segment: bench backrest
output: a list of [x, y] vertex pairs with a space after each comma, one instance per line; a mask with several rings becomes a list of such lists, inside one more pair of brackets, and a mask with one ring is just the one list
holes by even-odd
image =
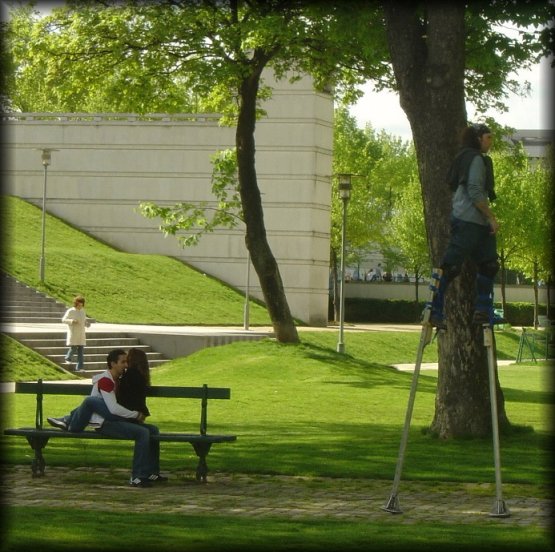
[[[165, 386], [150, 386], [147, 390], [147, 396], [152, 397], [175, 398], [192, 398], [201, 400], [200, 434], [205, 435], [207, 430], [207, 399], [231, 399], [231, 392], [230, 388], [221, 388], [209, 387], [205, 384], [201, 387]], [[43, 428], [43, 395], [90, 395], [92, 388], [92, 384], [58, 383], [43, 382], [40, 378], [37, 382], [15, 382], [15, 393], [36, 394], [36, 404], [35, 426], [38, 430]]]

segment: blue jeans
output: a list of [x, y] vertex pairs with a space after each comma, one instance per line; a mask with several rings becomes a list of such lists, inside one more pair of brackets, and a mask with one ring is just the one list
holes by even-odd
[[96, 413], [105, 418], [102, 426], [98, 431], [103, 434], [113, 437], [131, 439], [135, 440], [132, 474], [132, 478], [146, 478], [150, 475], [160, 473], [159, 460], [160, 448], [159, 441], [150, 439], [150, 435], [156, 435], [160, 432], [156, 425], [128, 421], [128, 419], [112, 414], [101, 397], [87, 396], [80, 405], [68, 415], [61, 418], [67, 423], [69, 432], [78, 432], [83, 430], [88, 424], [92, 414]]
[[84, 346], [80, 345], [73, 345], [75, 346], [70, 346], [65, 356], [65, 361], [71, 362], [74, 353], [77, 353], [77, 361], [76, 370], [82, 370], [84, 365]]
[[454, 266], [460, 269], [465, 258], [469, 257], [473, 259], [478, 266], [485, 262], [497, 260], [497, 253], [496, 238], [495, 234], [490, 234], [491, 230], [489, 226], [482, 225], [464, 221], [451, 217], [451, 234], [450, 241], [442, 261], [442, 265]]
[[150, 424], [140, 423], [135, 423], [127, 421], [112, 421], [106, 420], [98, 431], [105, 435], [118, 438], [132, 439], [135, 441], [132, 468], [132, 478], [146, 479], [153, 474], [158, 474], [160, 470], [159, 462], [160, 448], [159, 441], [150, 438], [151, 435], [157, 435], [159, 431], [158, 427]]
[[80, 406], [72, 410], [70, 414], [61, 418], [67, 423], [69, 432], [78, 432], [83, 431], [88, 424], [93, 413], [97, 413], [105, 419], [114, 421], [127, 419], [112, 414], [108, 409], [104, 401], [101, 397], [96, 397], [88, 396], [83, 401]]
[[491, 271], [491, 266], [497, 263], [497, 254], [496, 235], [492, 234], [489, 226], [468, 222], [451, 217], [451, 233], [450, 240], [441, 264], [443, 271], [439, 284], [439, 288], [432, 301], [432, 313], [437, 318], [443, 319], [444, 298], [448, 287], [452, 280], [461, 272], [463, 263], [466, 258], [471, 258], [476, 264], [478, 268], [477, 279], [477, 295], [475, 307], [475, 311], [493, 312], [493, 302], [494, 278], [495, 272]]

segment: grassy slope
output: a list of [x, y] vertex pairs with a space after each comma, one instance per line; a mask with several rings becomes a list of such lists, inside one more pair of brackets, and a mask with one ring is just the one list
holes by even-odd
[[[17, 198], [3, 196], [0, 205], [0, 216], [4, 224], [6, 248], [2, 250], [0, 261], [1, 269], [38, 289], [69, 304], [75, 294], [80, 293], [87, 298], [87, 314], [102, 322], [189, 325], [243, 325], [244, 297], [236, 291], [172, 258], [155, 255], [134, 254], [119, 252], [49, 215], [46, 222], [46, 282], [42, 286], [38, 280], [38, 271], [41, 237], [41, 209]], [[251, 301], [250, 323], [254, 325], [270, 324], [266, 309]]]

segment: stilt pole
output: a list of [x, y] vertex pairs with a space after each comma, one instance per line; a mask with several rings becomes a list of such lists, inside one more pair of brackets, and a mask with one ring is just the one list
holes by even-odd
[[493, 341], [493, 330], [490, 324], [483, 324], [484, 344], [487, 350], [491, 414], [495, 471], [496, 491], [496, 497], [493, 510], [489, 516], [496, 517], [509, 517], [510, 513], [505, 504], [502, 494], [501, 465], [500, 458], [498, 419], [495, 368], [495, 357]]
[[402, 513], [399, 503], [398, 494], [405, 454], [417, 387], [424, 349], [431, 342], [433, 329], [430, 321], [431, 313], [431, 301], [438, 288], [441, 271], [437, 268], [432, 276], [432, 282], [430, 285], [430, 300], [427, 304], [423, 314], [422, 323], [422, 327], [416, 361], [409, 396], [403, 431], [400, 444], [396, 468], [392, 488], [389, 499], [381, 509], [394, 514]]

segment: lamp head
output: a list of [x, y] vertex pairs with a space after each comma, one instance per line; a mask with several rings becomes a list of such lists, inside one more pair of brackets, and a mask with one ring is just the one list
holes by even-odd
[[46, 167], [50, 165], [51, 163], [51, 152], [55, 151], [59, 151], [58, 149], [50, 148], [34, 148], [37, 150], [41, 152], [41, 159], [42, 165]]
[[51, 163], [51, 150], [47, 149], [42, 149], [41, 159], [43, 166], [49, 166]]
[[339, 192], [341, 199], [346, 200], [350, 199], [351, 190], [352, 188], [351, 180], [352, 174], [338, 174], [339, 183], [338, 188], [339, 188]]

